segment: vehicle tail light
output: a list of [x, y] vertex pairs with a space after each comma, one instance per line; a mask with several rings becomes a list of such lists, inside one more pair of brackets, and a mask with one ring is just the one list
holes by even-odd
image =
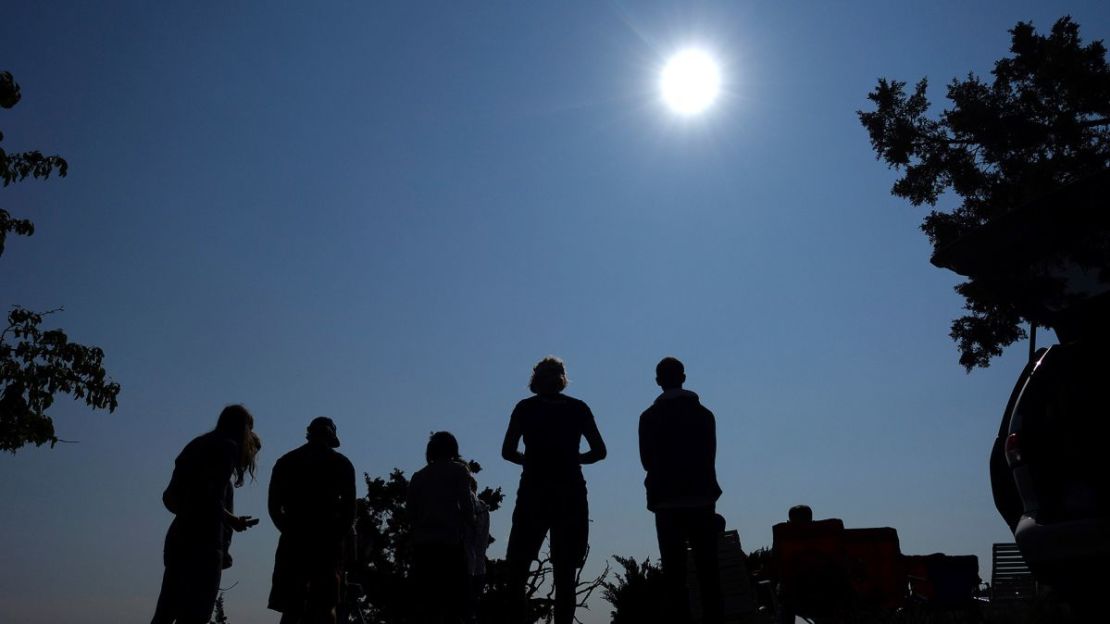
[[1005, 441], [1004, 450], [1007, 461], [1010, 466], [1015, 466], [1023, 463], [1023, 455], [1018, 434], [1016, 432], [1009, 434]]

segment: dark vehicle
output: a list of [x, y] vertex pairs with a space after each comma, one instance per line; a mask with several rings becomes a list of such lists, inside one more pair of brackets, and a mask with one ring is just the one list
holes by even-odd
[[1035, 351], [1020, 375], [1004, 411], [990, 459], [991, 482], [995, 505], [1012, 532], [1025, 560], [1038, 580], [1053, 586], [1076, 603], [1092, 604], [1110, 578], [1110, 471], [1103, 456], [1110, 439], [1110, 171], [1069, 186], [1007, 214], [934, 256], [932, 263], [981, 280], [989, 280], [1023, 316], [1054, 330], [1060, 343]]
[[1073, 594], [1090, 596], [1110, 578], [1110, 472], [1105, 465], [1105, 446], [1110, 436], [1110, 350], [1105, 341], [1087, 340], [1051, 346], [1035, 362], [1014, 405], [1005, 446], [1006, 459], [1024, 510], [1013, 530], [1017, 542], [1032, 571], [1040, 579]]

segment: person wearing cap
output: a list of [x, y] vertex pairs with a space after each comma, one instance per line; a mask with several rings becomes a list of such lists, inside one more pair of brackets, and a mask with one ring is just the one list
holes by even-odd
[[268, 607], [282, 613], [281, 624], [335, 622], [339, 593], [339, 574], [343, 544], [355, 519], [355, 471], [350, 461], [334, 449], [340, 446], [334, 422], [324, 416], [311, 421], [307, 430], [307, 443], [279, 458], [274, 466], [269, 489], [268, 508], [271, 519], [280, 533]]
[[654, 513], [667, 605], [667, 621], [681, 623], [690, 621], [690, 607], [687, 586], [687, 543], [691, 549], [700, 589], [704, 624], [719, 624], [724, 620], [717, 552], [719, 533], [715, 505], [721, 493], [715, 470], [716, 439], [715, 418], [712, 412], [701, 404], [698, 395], [682, 388], [686, 378], [682, 362], [673, 357], [665, 357], [656, 366], [656, 381], [662, 391], [650, 407], [642, 413], [639, 423], [639, 448], [642, 465], [646, 473], [645, 483], [648, 509]]

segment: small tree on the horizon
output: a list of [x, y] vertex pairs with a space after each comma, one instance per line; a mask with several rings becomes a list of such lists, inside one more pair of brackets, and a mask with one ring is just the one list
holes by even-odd
[[[1067, 184], [1105, 171], [1110, 165], [1110, 66], [1101, 40], [1082, 45], [1078, 24], [1064, 16], [1055, 23], [1048, 35], [1038, 34], [1031, 22], [1019, 22], [1011, 31], [1011, 56], [996, 61], [990, 83], [971, 73], [964, 80], [952, 79], [946, 91], [952, 107], [932, 116], [926, 95], [927, 81], [924, 77], [907, 93], [905, 81], [881, 79], [868, 97], [876, 109], [858, 113], [878, 158], [903, 175], [892, 186], [892, 193], [914, 204], [934, 206], [921, 227], [937, 251], [994, 219]], [[1010, 294], [971, 278], [955, 288], [964, 298], [966, 314], [952, 322], [950, 336], [959, 344], [960, 363], [968, 370], [985, 366], [1006, 347], [1026, 336], [1023, 317]], [[950, 192], [960, 202], [948, 211], [934, 208]]]
[[222, 591], [217, 598], [210, 624], [229, 624], [229, 620], [226, 615], [224, 608], [224, 594]]
[[614, 556], [613, 558], [622, 568], [616, 572], [614, 581], [604, 583], [602, 597], [612, 606], [611, 617], [611, 624], [667, 624], [665, 603], [666, 589], [660, 565], [652, 563], [649, 557], [639, 562], [633, 557]]
[[[107, 409], [110, 413], [116, 408], [120, 385], [109, 379], [102, 365], [104, 354], [100, 348], [73, 343], [61, 329], [45, 329], [41, 327], [44, 318], [62, 308], [40, 313], [13, 305], [7, 317], [7, 326], [0, 331], [0, 450], [13, 453], [27, 444], [41, 445], [47, 443], [53, 446], [59, 442], [52, 419], [47, 413], [58, 393], [71, 395], [94, 409]], [[8, 153], [0, 147], [0, 175], [4, 187], [28, 179], [48, 179], [53, 173], [64, 178], [68, 169], [68, 163], [58, 155], [46, 156], [38, 151]], [[34, 232], [34, 224], [30, 219], [14, 217], [7, 209], [0, 208], [0, 256], [4, 252], [8, 235], [31, 236]], [[0, 108], [10, 109], [21, 100], [21, 90], [10, 72], [0, 72]]]

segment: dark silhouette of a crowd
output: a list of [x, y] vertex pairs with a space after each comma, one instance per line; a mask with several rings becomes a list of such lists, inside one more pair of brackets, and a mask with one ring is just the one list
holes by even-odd
[[[548, 538], [553, 579], [555, 624], [574, 623], [577, 572], [584, 566], [589, 544], [589, 510], [582, 466], [605, 460], [607, 449], [588, 404], [563, 393], [568, 383], [563, 360], [547, 356], [534, 366], [529, 387], [533, 395], [519, 402], [511, 413], [502, 448], [502, 458], [522, 467], [506, 555], [510, 596], [509, 624], [528, 623], [526, 588], [531, 566]], [[667, 599], [667, 621], [682, 624], [692, 619], [686, 586], [688, 546], [699, 586], [702, 623], [721, 624], [723, 615], [717, 556], [718, 517], [714, 508], [721, 493], [715, 474], [716, 436], [714, 415], [686, 388], [683, 363], [668, 356], [656, 366], [656, 380], [662, 392], [640, 417], [639, 442], [649, 509], [654, 513]], [[215, 429], [191, 441], [179, 455], [162, 502], [175, 516], [165, 539], [163, 583], [152, 624], [207, 624], [216, 600], [222, 571], [233, 565], [229, 549], [233, 534], [258, 524], [258, 519], [234, 514], [233, 491], [255, 472], [255, 457], [261, 446], [251, 414], [240, 404], [222, 410]], [[276, 460], [269, 486], [268, 515], [280, 533], [268, 606], [281, 614], [281, 624], [334, 624], [340, 596], [344, 545], [356, 517], [355, 472], [350, 460], [335, 450], [340, 444], [334, 421], [320, 416], [307, 425], [307, 443]], [[426, 465], [412, 475], [407, 492], [407, 514], [411, 529], [412, 559], [410, 577], [417, 590], [412, 610], [420, 623], [453, 624], [474, 621], [476, 600], [484, 585], [486, 547], [489, 543], [489, 510], [477, 496], [477, 482], [461, 458], [457, 439], [447, 431], [432, 433], [425, 452]], [[579, 450], [583, 438], [589, 450]]]

